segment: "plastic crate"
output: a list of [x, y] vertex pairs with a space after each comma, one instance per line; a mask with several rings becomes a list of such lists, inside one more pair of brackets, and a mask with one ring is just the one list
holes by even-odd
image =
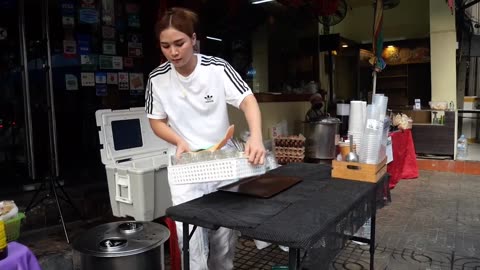
[[20, 230], [21, 222], [25, 217], [24, 213], [20, 212], [19, 212], [16, 217], [12, 218], [8, 220], [4, 221], [6, 234], [7, 242], [11, 242], [16, 240], [19, 238], [20, 234]]
[[225, 159], [220, 159], [200, 162], [177, 165], [170, 165], [168, 168], [168, 181], [172, 184], [187, 184], [217, 181], [224, 181], [248, 177], [263, 174], [267, 171], [265, 165], [251, 165], [247, 158], [227, 158]]

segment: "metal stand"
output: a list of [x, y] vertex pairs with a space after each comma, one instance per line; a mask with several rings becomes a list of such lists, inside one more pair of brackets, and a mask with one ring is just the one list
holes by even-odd
[[[46, 63], [43, 64], [43, 68], [45, 73], [47, 104], [49, 140], [49, 152], [50, 176], [46, 177], [28, 205], [25, 212], [27, 212], [47, 199], [52, 197], [53, 194], [59, 214], [65, 236], [67, 243], [70, 243], [63, 215], [62, 209], [60, 205], [59, 198], [71, 205], [77, 213], [81, 216], [80, 212], [77, 207], [75, 207], [72, 201], [61, 185], [59, 179], [59, 169], [58, 158], [57, 137], [56, 120], [54, 96], [52, 77], [52, 68], [49, 25], [49, 0], [42, 0], [41, 5], [43, 42], [45, 43], [46, 55]], [[24, 0], [19, 1], [20, 24], [22, 40], [25, 40], [25, 27]], [[44, 197], [37, 201], [36, 200], [41, 191], [46, 191]], [[57, 193], [57, 188], [60, 189], [63, 196], [59, 196]], [[24, 63], [26, 63], [27, 54], [24, 54]], [[24, 80], [28, 81], [28, 77], [24, 76]], [[30, 105], [28, 101], [27, 105], [28, 109]]]
[[[46, 200], [52, 197], [52, 193], [53, 194], [63, 229], [67, 243], [71, 243], [70, 242], [63, 215], [63, 211], [59, 202], [59, 199], [61, 199], [67, 203], [80, 215], [80, 211], [78, 209], [73, 203], [69, 196], [65, 191], [57, 178], [50, 177], [50, 178], [43, 182], [42, 183], [39, 188], [35, 193], [32, 199], [29, 203], [25, 211], [27, 212], [36, 206], [42, 203]], [[36, 201], [37, 197], [42, 191], [46, 191], [44, 197]], [[57, 194], [57, 187], [61, 191], [61, 195]]]

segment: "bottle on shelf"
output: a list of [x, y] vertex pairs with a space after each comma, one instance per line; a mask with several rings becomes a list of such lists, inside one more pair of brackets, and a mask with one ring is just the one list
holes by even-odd
[[432, 120], [432, 124], [439, 124], [439, 119], [437, 117], [437, 113], [439, 112], [434, 111], [433, 114], [434, 116]]
[[460, 160], [465, 160], [467, 157], [467, 146], [468, 148], [467, 140], [463, 134], [462, 134], [458, 140], [457, 141], [457, 159]]

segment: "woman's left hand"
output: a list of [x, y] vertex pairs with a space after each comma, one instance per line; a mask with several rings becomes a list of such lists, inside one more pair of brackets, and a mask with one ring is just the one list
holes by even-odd
[[249, 162], [253, 164], [254, 165], [264, 164], [264, 160], [266, 151], [262, 141], [261, 139], [257, 139], [252, 137], [250, 137], [246, 143], [245, 148], [245, 153], [248, 157]]

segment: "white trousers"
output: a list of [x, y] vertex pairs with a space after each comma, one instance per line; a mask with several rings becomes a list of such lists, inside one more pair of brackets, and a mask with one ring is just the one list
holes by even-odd
[[[197, 227], [189, 242], [190, 252], [190, 270], [229, 270], [233, 269], [233, 263], [234, 255], [237, 239], [237, 235], [234, 231], [222, 227], [217, 230], [213, 230]], [[216, 191], [219, 186], [225, 185], [234, 181], [217, 181], [204, 183], [192, 184], [170, 185], [173, 205], [177, 205], [200, 197], [206, 194]], [[180, 222], [176, 222], [177, 233], [179, 241], [180, 250], [182, 250], [183, 244], [183, 224]], [[192, 224], [189, 228], [191, 233], [193, 228]], [[183, 251], [182, 253], [182, 266], [183, 264]]]

